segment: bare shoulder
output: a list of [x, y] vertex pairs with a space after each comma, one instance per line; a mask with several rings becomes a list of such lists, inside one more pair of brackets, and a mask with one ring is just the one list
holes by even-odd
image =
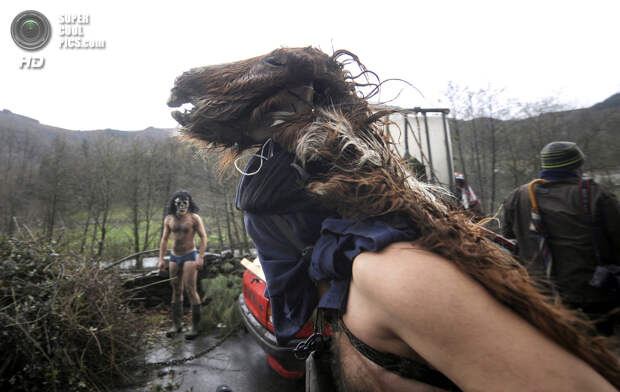
[[353, 280], [365, 293], [379, 299], [385, 296], [391, 302], [397, 300], [391, 293], [399, 291], [403, 293], [403, 300], [411, 304], [411, 298], [430, 297], [426, 299], [441, 300], [442, 294], [459, 282], [465, 282], [470, 279], [451, 262], [440, 256], [410, 243], [394, 243], [379, 252], [366, 252], [361, 254], [355, 259], [352, 270]]
[[485, 288], [450, 261], [436, 254], [407, 243], [394, 243], [380, 252], [364, 252], [354, 260], [350, 294], [368, 309], [379, 308], [382, 322], [375, 325], [394, 335], [464, 389], [478, 389], [484, 384], [487, 390], [530, 390], [535, 384], [542, 390], [612, 390], [607, 382], [582, 361], [546, 337], [537, 329], [493, 297]]
[[169, 214], [170, 215], [166, 215], [166, 217], [164, 219], [164, 225], [169, 226], [171, 225], [174, 219], [174, 216]]
[[470, 325], [477, 312], [472, 310], [485, 308], [487, 311], [495, 305], [490, 297], [483, 288], [450, 261], [438, 255], [409, 243], [395, 243], [378, 252], [366, 252], [359, 255], [353, 263], [351, 287], [370, 303], [382, 309], [387, 328], [404, 340], [442, 340], [452, 334], [455, 323]]
[[379, 252], [364, 252], [354, 260], [352, 285], [357, 292], [382, 309], [387, 317], [392, 321], [393, 332], [400, 336], [416, 335], [415, 339], [442, 339], [446, 336], [453, 336], [454, 323], [462, 325], [461, 332], [465, 332], [487, 317], [480, 318], [480, 313], [503, 311], [500, 304], [478, 283], [458, 268], [455, 264], [441, 256], [409, 243], [394, 243]]
[[198, 233], [203, 238], [206, 234], [204, 226], [202, 219], [198, 214], [194, 213], [192, 213], [192, 219], [194, 228]]
[[195, 213], [191, 213], [192, 220], [194, 223], [194, 224], [198, 225], [202, 223], [202, 219], [199, 215]]

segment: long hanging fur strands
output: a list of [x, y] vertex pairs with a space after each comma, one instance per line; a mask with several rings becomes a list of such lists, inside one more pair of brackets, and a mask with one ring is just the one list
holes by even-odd
[[[297, 156], [299, 162], [309, 170], [310, 177], [305, 186], [324, 206], [337, 210], [344, 218], [358, 218], [396, 214], [407, 217], [421, 231], [421, 236], [415, 243], [451, 261], [463, 272], [477, 281], [496, 299], [522, 317], [554, 341], [586, 362], [616, 387], [620, 389], [620, 368], [617, 359], [611, 350], [611, 340], [595, 335], [592, 325], [580, 317], [579, 313], [553, 301], [512, 256], [485, 238], [478, 227], [472, 224], [467, 217], [442, 202], [443, 190], [416, 180], [408, 171], [404, 162], [390, 147], [390, 141], [382, 126], [388, 115], [400, 111], [389, 109], [373, 113], [367, 100], [379, 93], [382, 82], [375, 73], [366, 69], [353, 53], [341, 49], [329, 56], [314, 48], [280, 48], [266, 55], [233, 63], [195, 69], [185, 73], [177, 81], [172, 91], [171, 106], [190, 101], [197, 106], [196, 110], [175, 115], [187, 136], [209, 148], [224, 148], [236, 155], [263, 142], [256, 137], [256, 129], [266, 131], [272, 139]], [[309, 86], [313, 92], [308, 105], [297, 98], [300, 86]], [[355, 76], [343, 68], [345, 63], [357, 65], [360, 70]], [[369, 88], [370, 92], [364, 95], [359, 90]], [[313, 172], [312, 167], [323, 168]]]

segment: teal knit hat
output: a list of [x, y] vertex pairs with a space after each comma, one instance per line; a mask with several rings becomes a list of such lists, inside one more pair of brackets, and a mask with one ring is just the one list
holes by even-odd
[[580, 167], [583, 163], [585, 157], [583, 153], [575, 143], [561, 141], [559, 142], [552, 142], [548, 144], [541, 150], [540, 155], [541, 165], [542, 169], [574, 169]]

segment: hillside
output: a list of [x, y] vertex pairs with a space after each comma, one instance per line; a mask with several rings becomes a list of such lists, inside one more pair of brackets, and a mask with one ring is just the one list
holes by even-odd
[[[0, 140], [9, 137], [18, 140], [28, 136], [33, 140], [37, 140], [46, 145], [50, 145], [51, 141], [58, 136], [63, 136], [70, 140], [79, 141], [103, 135], [108, 135], [120, 138], [165, 138], [176, 134], [177, 130], [173, 128], [162, 128], [148, 127], [142, 130], [118, 130], [109, 128], [94, 130], [73, 130], [42, 124], [37, 120], [5, 109], [0, 112]], [[549, 112], [523, 119], [506, 121], [494, 120], [510, 127], [520, 128], [526, 126], [537, 126], [541, 121], [545, 122], [552, 118], [555, 128], [560, 124], [566, 136], [575, 141], [581, 139], [584, 123], [606, 123], [605, 132], [611, 132], [610, 136], [617, 136], [620, 131], [620, 93], [616, 93], [603, 101], [588, 108], [554, 112]], [[479, 117], [468, 121], [459, 121], [462, 128], [468, 128], [472, 122], [485, 122], [490, 118]]]
[[38, 120], [22, 115], [14, 113], [7, 109], [5, 109], [0, 112], [0, 140], [4, 140], [11, 139], [18, 142], [28, 138], [38, 144], [49, 145], [58, 136], [64, 137], [70, 142], [78, 142], [103, 135], [108, 135], [120, 138], [166, 138], [174, 134], [177, 130], [169, 128], [159, 128], [149, 127], [142, 130], [128, 131], [111, 129], [87, 130], [72, 130], [41, 124]]
[[620, 170], [620, 92], [599, 103], [587, 108], [568, 110], [548, 111], [544, 105], [532, 105], [521, 111], [521, 117], [505, 120], [501, 120], [487, 116], [481, 116], [468, 120], [451, 119], [450, 123], [455, 164], [455, 170], [465, 173], [471, 186], [484, 203], [486, 212], [495, 211], [510, 190], [537, 177], [540, 169], [538, 152], [549, 142], [563, 140], [576, 142], [587, 157], [583, 168], [587, 175], [591, 175], [606, 186], [617, 191], [620, 187], [617, 180]]
[[599, 110], [602, 109], [610, 109], [616, 108], [616, 109], [620, 107], [620, 93], [617, 93], [603, 101], [592, 106], [591, 109]]
[[[570, 110], [553, 110], [548, 107], [532, 105], [521, 111], [519, 117], [505, 120], [500, 120], [479, 110], [477, 117], [469, 120], [451, 119], [450, 123], [455, 170], [465, 173], [476, 194], [485, 202], [487, 211], [495, 210], [510, 190], [536, 176], [539, 170], [538, 153], [543, 146], [552, 140], [566, 140], [576, 142], [587, 156], [585, 171], [613, 179], [620, 171], [620, 92], [590, 107]], [[61, 140], [73, 146], [72, 150], [86, 142], [90, 144], [105, 137], [122, 148], [132, 145], [132, 141], [145, 140], [148, 144], [169, 139], [177, 130], [150, 127], [142, 130], [130, 131], [107, 129], [77, 131], [41, 124], [38, 120], [3, 109], [0, 114], [0, 166], [14, 172], [17, 158], [32, 166], [34, 172], [41, 159], [53, 150], [54, 141]], [[606, 185], [615, 188], [619, 185], [609, 181]]]

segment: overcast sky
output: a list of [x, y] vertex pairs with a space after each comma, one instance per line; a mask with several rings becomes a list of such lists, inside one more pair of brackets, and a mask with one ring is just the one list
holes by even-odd
[[[360, 1], [316, 0], [256, 1], [220, 0], [147, 2], [131, 1], [53, 1], [1, 0], [0, 5], [0, 107], [35, 118], [46, 124], [77, 130], [108, 128], [129, 130], [176, 126], [165, 103], [176, 76], [192, 67], [238, 60], [266, 53], [280, 46], [315, 46], [328, 53], [335, 49], [347, 49], [357, 54], [363, 63], [382, 78], [402, 78], [416, 86], [425, 96], [407, 87], [395, 103], [403, 107], [447, 105], [441, 96], [450, 80], [473, 89], [486, 87], [505, 88], [505, 95], [523, 102], [554, 96], [561, 102], [578, 107], [590, 106], [620, 91], [620, 67], [619, 32], [620, 1], [436, 1]], [[40, 11], [51, 21], [53, 38], [43, 50], [27, 53], [15, 45], [10, 34], [11, 22], [18, 13], [30, 9]], [[90, 15], [90, 23], [84, 26], [84, 39], [106, 41], [106, 49], [61, 49], [60, 16], [67, 15]], [[20, 70], [22, 57], [45, 57], [44, 68], [36, 70]], [[386, 89], [380, 98], [389, 99], [405, 86], [401, 84]]]

